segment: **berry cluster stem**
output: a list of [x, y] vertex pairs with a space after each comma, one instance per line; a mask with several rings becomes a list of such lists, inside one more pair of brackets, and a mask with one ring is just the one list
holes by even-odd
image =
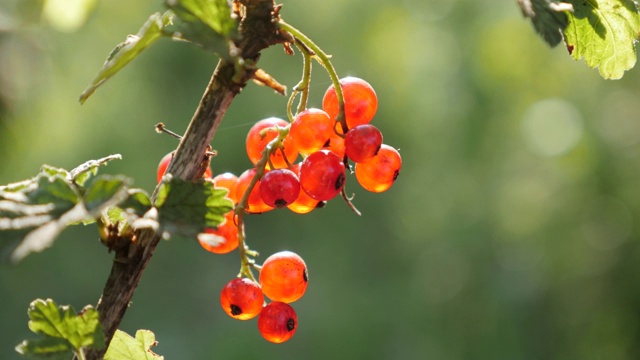
[[254, 281], [257, 282], [252, 272], [252, 268], [258, 268], [253, 259], [258, 253], [250, 249], [246, 243], [244, 231], [244, 219], [245, 211], [248, 207], [249, 196], [257, 184], [264, 174], [266, 166], [272, 154], [282, 148], [283, 139], [289, 134], [289, 126], [282, 128], [278, 127], [278, 136], [269, 142], [265, 147], [259, 160], [255, 165], [256, 173], [251, 180], [236, 207], [234, 211], [236, 216], [238, 229], [238, 248], [241, 261], [241, 267], [239, 276], [245, 276]]
[[346, 121], [344, 107], [344, 97], [337, 73], [330, 60], [330, 57], [317, 45], [308, 37], [303, 33], [294, 27], [280, 19], [277, 25], [280, 29], [289, 33], [298, 41], [303, 44], [314, 53], [314, 56], [327, 71], [329, 76], [336, 91], [339, 107], [339, 112], [335, 120], [337, 122], [341, 124], [344, 134], [348, 128]]

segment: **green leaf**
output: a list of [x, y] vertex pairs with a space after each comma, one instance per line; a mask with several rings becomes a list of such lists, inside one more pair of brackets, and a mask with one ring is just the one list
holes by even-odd
[[25, 358], [28, 359], [38, 359], [61, 360], [69, 360], [73, 355], [73, 349], [68, 341], [58, 338], [48, 337], [43, 339], [31, 340], [24, 340], [23, 342], [16, 346], [15, 350]]
[[530, 18], [536, 31], [549, 45], [553, 47], [557, 45], [563, 40], [562, 33], [568, 23], [567, 15], [562, 11], [570, 9], [570, 4], [547, 0], [517, 0], [524, 16]]
[[234, 204], [225, 196], [227, 191], [223, 189], [215, 189], [212, 182], [203, 180], [195, 182], [188, 182], [173, 177], [168, 182], [164, 182], [160, 190], [157, 204], [161, 229], [174, 237], [195, 238], [197, 234], [203, 232], [205, 228], [214, 227], [222, 223], [225, 214], [232, 210]]
[[116, 46], [108, 56], [102, 68], [94, 79], [81, 95], [79, 99], [80, 103], [84, 103], [88, 97], [92, 95], [98, 87], [115, 74], [135, 58], [145, 49], [162, 36], [165, 35], [164, 31], [166, 26], [171, 23], [172, 12], [168, 11], [163, 14], [158, 13], [152, 14], [136, 35], [129, 35], [125, 41]]
[[232, 16], [230, 5], [226, 0], [167, 0], [167, 5], [176, 15], [174, 22], [175, 31], [173, 31], [174, 38], [188, 41], [200, 45], [207, 50], [218, 54], [222, 56], [228, 56], [228, 40], [234, 36], [237, 25], [236, 18]]
[[135, 339], [123, 331], [118, 330], [117, 329], [104, 357], [105, 360], [157, 360], [164, 359], [164, 357], [156, 354], [151, 350], [151, 347], [156, 345], [155, 335], [150, 330], [138, 330], [136, 333]]
[[100, 166], [104, 166], [110, 161], [117, 159], [122, 159], [121, 154], [115, 154], [96, 160], [90, 160], [78, 166], [69, 172], [70, 179], [80, 186], [84, 186], [84, 185], [91, 177], [96, 175]]
[[67, 226], [92, 222], [101, 216], [101, 212], [126, 200], [129, 196], [127, 189], [131, 180], [121, 176], [108, 176], [104, 175], [93, 178], [88, 188], [84, 188], [74, 181], [88, 173], [95, 173], [97, 167], [116, 157], [114, 156], [88, 162], [70, 172], [45, 165], [36, 177], [21, 182], [0, 187], [0, 250], [3, 260], [19, 261], [31, 253], [40, 251], [51, 246], [57, 237]]
[[131, 189], [127, 191], [129, 196], [127, 200], [120, 204], [119, 207], [140, 217], [144, 216], [144, 215], [151, 207], [151, 203], [149, 195], [144, 190], [140, 189]]
[[634, 67], [636, 60], [635, 43], [640, 35], [640, 16], [636, 3], [630, 0], [593, 0], [577, 1], [572, 1], [574, 12], [567, 12], [569, 23], [564, 32], [565, 40], [572, 57], [576, 60], [584, 57], [586, 64], [592, 68], [597, 67], [602, 77], [606, 79], [618, 79], [622, 77], [624, 72]]
[[31, 302], [28, 312], [30, 320], [28, 325], [31, 331], [42, 336], [40, 340], [30, 341], [25, 341], [16, 347], [17, 352], [29, 357], [45, 358], [49, 355], [57, 357], [71, 350], [77, 352], [84, 348], [103, 349], [105, 345], [104, 335], [99, 320], [98, 312], [92, 306], [87, 306], [78, 315], [71, 306], [58, 306], [52, 299], [43, 300], [39, 299]]
[[199, 20], [217, 33], [222, 36], [228, 36], [235, 27], [236, 21], [231, 15], [231, 9], [228, 0], [167, 0], [167, 6], [174, 11], [178, 16], [184, 19], [192, 20], [192, 17]]
[[85, 193], [84, 200], [85, 208], [90, 212], [95, 212], [120, 203], [126, 199], [129, 195], [127, 191], [129, 185], [131, 181], [127, 178], [123, 176], [105, 176], [96, 177]]

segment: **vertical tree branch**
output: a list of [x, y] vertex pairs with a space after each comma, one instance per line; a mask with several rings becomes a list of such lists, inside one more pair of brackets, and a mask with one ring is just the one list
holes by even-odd
[[[245, 7], [244, 17], [240, 20], [238, 40], [236, 44], [241, 61], [233, 62], [220, 60], [217, 66], [170, 165], [167, 172], [184, 179], [196, 179], [201, 177], [208, 162], [205, 158], [205, 154], [223, 117], [234, 98], [252, 77], [261, 51], [269, 46], [287, 41], [279, 31], [276, 25], [279, 18], [278, 8], [272, 0], [239, 0]], [[138, 240], [125, 249], [117, 253], [112, 268], [97, 306], [108, 346], [124, 315], [144, 270], [160, 240], [159, 235], [149, 230], [141, 230], [136, 235]], [[99, 351], [91, 351], [87, 353], [87, 359], [102, 359], [106, 350]]]

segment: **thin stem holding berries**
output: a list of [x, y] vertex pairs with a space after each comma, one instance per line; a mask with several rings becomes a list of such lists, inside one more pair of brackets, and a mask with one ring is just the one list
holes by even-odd
[[335, 119], [336, 122], [340, 123], [345, 134], [348, 128], [346, 122], [344, 108], [344, 97], [337, 73], [327, 54], [309, 38], [302, 32], [282, 20], [277, 24], [279, 28], [291, 34], [296, 39], [314, 52], [314, 56], [327, 71], [337, 94], [339, 106], [339, 112]]

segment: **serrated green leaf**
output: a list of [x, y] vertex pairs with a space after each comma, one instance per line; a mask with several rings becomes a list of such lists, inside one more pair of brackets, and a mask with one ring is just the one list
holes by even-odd
[[191, 16], [199, 20], [220, 35], [224, 37], [228, 35], [235, 27], [236, 19], [232, 17], [230, 5], [227, 0], [168, 0], [166, 5], [177, 13], [180, 18], [191, 20]]
[[16, 347], [17, 351], [27, 356], [43, 358], [49, 354], [54, 357], [59, 356], [64, 352], [64, 342], [69, 349], [77, 352], [84, 348], [102, 349], [105, 345], [104, 335], [99, 320], [98, 312], [92, 306], [87, 306], [78, 315], [71, 306], [58, 306], [52, 299], [43, 300], [39, 299], [31, 302], [28, 312], [30, 320], [28, 324], [31, 331], [42, 336], [40, 340], [24, 342]]
[[24, 358], [29, 359], [69, 360], [73, 355], [73, 349], [68, 341], [58, 338], [48, 337], [43, 339], [31, 340], [25, 340], [14, 349]]
[[79, 196], [77, 192], [64, 176], [59, 174], [50, 176], [44, 171], [37, 176], [37, 186], [33, 191], [28, 193], [29, 204], [52, 204], [56, 207], [52, 212], [54, 216], [65, 212], [72, 208], [79, 200]]
[[635, 43], [640, 35], [640, 16], [636, 3], [630, 0], [595, 0], [577, 1], [572, 1], [574, 12], [567, 12], [569, 23], [564, 32], [565, 40], [572, 57], [576, 60], [583, 58], [588, 66], [592, 68], [598, 67], [599, 72], [604, 79], [618, 79], [622, 77], [624, 72], [634, 67], [636, 60]]
[[553, 47], [559, 44], [563, 40], [562, 33], [568, 23], [567, 17], [563, 10], [569, 10], [568, 4], [557, 1], [545, 0], [517, 0], [520, 6], [524, 16], [530, 18], [536, 31], [549, 45]]
[[224, 220], [224, 215], [233, 209], [233, 204], [226, 196], [226, 190], [214, 188], [212, 182], [203, 180], [195, 182], [184, 181], [174, 177], [168, 181], [164, 181], [161, 187], [162, 199], [159, 192], [157, 205], [160, 225], [163, 231], [167, 232], [173, 237], [195, 238], [198, 233], [204, 232], [204, 229], [217, 226]]
[[113, 176], [103, 175], [93, 179], [84, 196], [84, 204], [86, 209], [90, 212], [95, 212], [120, 203], [128, 197], [127, 190], [131, 180], [123, 176]]
[[59, 234], [68, 226], [81, 223], [91, 223], [100, 216], [102, 211], [123, 201], [128, 197], [127, 189], [130, 179], [119, 176], [99, 176], [94, 178], [87, 189], [74, 182], [78, 175], [85, 174], [119, 156], [118, 155], [88, 162], [69, 172], [49, 166], [43, 166], [40, 173], [34, 178], [7, 186], [0, 187], [0, 250], [3, 260], [19, 261], [31, 253], [40, 251], [52, 245]]
[[61, 175], [61, 176], [66, 178], [67, 177], [69, 173], [64, 169], [59, 168], [48, 165], [43, 165], [40, 170], [41, 172], [50, 176]]
[[141, 189], [129, 189], [128, 191], [129, 197], [123, 202], [118, 206], [121, 208], [133, 213], [139, 217], [142, 217], [151, 207], [151, 202], [148, 193]]
[[69, 172], [69, 176], [70, 180], [74, 181], [77, 185], [82, 186], [88, 181], [91, 177], [96, 175], [100, 166], [104, 166], [109, 162], [113, 160], [122, 158], [120, 154], [114, 154], [100, 159], [94, 160], [90, 160], [78, 166]]
[[228, 56], [228, 40], [234, 36], [237, 26], [237, 22], [236, 18], [232, 16], [230, 5], [226, 0], [167, 0], [167, 6], [177, 15], [173, 22], [176, 29], [173, 33], [174, 38], [188, 41], [199, 45], [207, 50], [218, 54], [224, 57]]
[[136, 35], [129, 35], [125, 41], [116, 46], [108, 56], [102, 68], [89, 86], [84, 91], [80, 96], [79, 100], [82, 104], [90, 96], [94, 93], [96, 89], [130, 62], [134, 59], [145, 49], [162, 36], [165, 35], [164, 31], [165, 27], [171, 23], [172, 12], [168, 11], [163, 14], [158, 13], [152, 14]]
[[105, 360], [161, 360], [165, 357], [155, 354], [151, 349], [151, 347], [156, 345], [155, 335], [150, 330], [138, 330], [136, 333], [135, 339], [123, 331], [118, 330], [117, 329], [104, 357]]

